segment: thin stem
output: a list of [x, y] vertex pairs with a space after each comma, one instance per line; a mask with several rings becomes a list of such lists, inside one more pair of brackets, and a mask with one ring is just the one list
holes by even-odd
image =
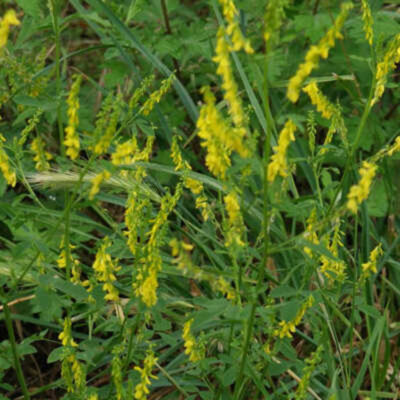
[[[261, 262], [258, 267], [258, 274], [255, 292], [253, 295], [250, 313], [246, 326], [245, 338], [238, 376], [236, 382], [233, 400], [239, 399], [241, 393], [243, 381], [244, 369], [248, 353], [250, 342], [252, 335], [256, 309], [257, 305], [257, 298], [261, 288], [264, 283], [265, 273], [265, 269], [267, 264], [269, 248], [269, 183], [267, 178], [268, 174], [268, 166], [270, 157], [271, 143], [271, 125], [267, 124], [266, 137], [264, 142], [263, 157], [263, 228], [262, 226], [264, 239], [263, 254]], [[266, 115], [270, 115], [269, 102], [269, 94], [267, 76], [267, 61], [266, 59], [264, 71], [264, 83], [265, 111]]]
[[55, 57], [56, 79], [56, 84], [57, 96], [59, 96], [57, 107], [57, 119], [59, 139], [60, 150], [62, 156], [65, 156], [64, 135], [63, 127], [62, 123], [61, 106], [61, 68], [60, 64], [61, 54], [61, 50], [60, 31], [58, 13], [59, 9], [58, 4], [58, 0], [51, 0], [51, 10], [53, 23], [53, 27], [55, 38]]
[[[167, 35], [172, 35], [172, 32], [169, 19], [167, 6], [165, 0], [160, 0], [163, 16]], [[177, 77], [181, 81], [180, 69], [179, 64], [176, 58], [172, 57], [173, 62]]]
[[370, 112], [372, 107], [372, 100], [374, 92], [375, 84], [375, 80], [371, 87], [368, 100], [365, 106], [357, 132], [356, 137], [352, 145], [349, 156], [346, 163], [342, 178], [334, 196], [326, 215], [329, 216], [334, 208], [337, 199], [339, 194], [343, 189], [343, 187], [346, 181], [351, 168], [353, 165], [353, 161], [355, 153], [358, 148], [359, 143], [366, 123]]
[[25, 400], [30, 400], [30, 395], [27, 388], [24, 376], [20, 362], [18, 352], [17, 345], [14, 332], [10, 310], [6, 301], [3, 307], [4, 312], [4, 316], [9, 338], [12, 352], [14, 360], [14, 367], [16, 371], [17, 377]]

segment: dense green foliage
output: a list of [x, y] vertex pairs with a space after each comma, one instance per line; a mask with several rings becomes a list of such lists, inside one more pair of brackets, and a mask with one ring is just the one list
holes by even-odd
[[400, 9], [396, 1], [366, 0], [349, 2], [314, 0], [3, 0], [0, 5], [0, 367], [0, 399], [289, 399], [397, 399], [400, 385], [400, 261], [399, 181], [397, 174], [400, 159], [399, 118]]

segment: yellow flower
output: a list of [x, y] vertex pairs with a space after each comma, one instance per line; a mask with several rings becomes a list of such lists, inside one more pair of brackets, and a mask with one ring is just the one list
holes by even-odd
[[367, 199], [369, 194], [371, 185], [377, 169], [377, 165], [364, 161], [360, 169], [359, 173], [361, 178], [358, 185], [353, 185], [350, 189], [348, 196], [347, 208], [354, 213], [357, 213], [358, 205], [360, 205], [363, 201]]
[[278, 174], [285, 178], [288, 174], [287, 169], [288, 168], [286, 159], [286, 155], [290, 142], [295, 140], [294, 133], [296, 129], [296, 125], [289, 119], [280, 133], [278, 141], [278, 145], [274, 147], [275, 154], [271, 155], [271, 160], [268, 166], [267, 178], [269, 182], [273, 182]]
[[192, 168], [188, 162], [184, 160], [180, 151], [178, 143], [179, 137], [174, 135], [172, 142], [171, 149], [171, 157], [174, 163], [176, 172], [177, 171], [182, 169], [185, 173], [183, 177], [184, 186], [190, 190], [196, 197], [196, 208], [201, 210], [203, 218], [206, 222], [210, 214], [209, 206], [208, 205], [206, 196], [204, 194], [204, 188], [203, 183], [195, 179], [187, 177], [185, 174], [192, 170]]
[[44, 149], [45, 144], [42, 138], [38, 136], [36, 138], [32, 140], [31, 144], [31, 148], [34, 153], [34, 158], [33, 158], [36, 163], [35, 167], [39, 171], [45, 171], [49, 169], [50, 167], [48, 161], [52, 159], [52, 155]]
[[68, 346], [77, 347], [77, 343], [73, 340], [71, 333], [71, 321], [70, 317], [65, 317], [64, 322], [63, 331], [59, 334], [58, 338], [62, 341], [62, 345], [64, 346]]
[[137, 150], [137, 142], [136, 137], [132, 137], [132, 138], [122, 143], [118, 144], [114, 153], [112, 154], [111, 159], [112, 163], [115, 165], [132, 164], [134, 156]]
[[11, 10], [8, 10], [0, 21], [0, 55], [2, 50], [2, 49], [6, 46], [8, 39], [10, 27], [12, 25], [16, 26], [20, 25], [20, 21], [18, 19], [14, 10], [10, 9]]
[[131, 112], [136, 105], [142, 96], [145, 96], [147, 88], [152, 84], [153, 80], [154, 82], [155, 76], [151, 75], [147, 77], [142, 81], [140, 86], [133, 92], [132, 96], [129, 101], [129, 109]]
[[227, 23], [227, 27], [226, 32], [230, 36], [232, 43], [232, 51], [238, 51], [242, 49], [247, 53], [251, 54], [254, 52], [249, 41], [243, 37], [237, 18], [238, 12], [233, 1], [234, 0], [219, 0], [223, 10], [223, 14]]
[[111, 176], [110, 172], [109, 172], [105, 170], [98, 174], [91, 180], [92, 186], [89, 195], [89, 199], [92, 200], [100, 190], [100, 186], [104, 181], [108, 180]]
[[205, 349], [201, 344], [197, 343], [195, 338], [191, 332], [191, 327], [195, 319], [189, 319], [184, 325], [182, 338], [183, 336], [185, 350], [185, 354], [189, 355], [189, 360], [192, 362], [196, 362], [202, 360], [204, 357]]
[[140, 378], [141, 378], [140, 382], [135, 387], [134, 399], [138, 400], [147, 400], [147, 395], [151, 392], [148, 388], [151, 383], [150, 379], [158, 379], [153, 373], [152, 375], [152, 370], [158, 359], [154, 355], [153, 351], [149, 350], [144, 361], [144, 365], [143, 368], [136, 366], [133, 368], [140, 373]]
[[279, 328], [273, 331], [274, 336], [278, 336], [278, 337], [282, 338], [286, 337], [291, 338], [296, 329], [296, 326], [299, 325], [305, 314], [308, 309], [313, 305], [314, 299], [311, 294], [306, 301], [302, 305], [300, 309], [297, 313], [294, 319], [290, 321], [284, 321], [284, 320], [279, 323]]
[[151, 307], [157, 303], [157, 293], [158, 283], [157, 274], [158, 270], [161, 270], [161, 258], [157, 256], [157, 261], [158, 262], [154, 262], [156, 257], [151, 257], [151, 262], [150, 264], [152, 268], [149, 268], [149, 272], [147, 277], [143, 281], [136, 291], [136, 295], [140, 296], [144, 304], [145, 304], [149, 307]]
[[[111, 97], [105, 100], [105, 110], [111, 113], [108, 115], [103, 115], [102, 112], [98, 120], [96, 128], [96, 139], [97, 141], [94, 147], [94, 153], [98, 155], [104, 154], [108, 149], [116, 132], [119, 119], [120, 115], [122, 111], [123, 104], [122, 94], [118, 94], [114, 101]], [[112, 100], [112, 104], [108, 103]]]
[[264, 32], [264, 39], [268, 46], [271, 41], [273, 41], [274, 37], [279, 36], [279, 31], [284, 19], [285, 15], [284, 9], [288, 4], [290, 0], [270, 0], [267, 4], [264, 19], [265, 23]]
[[315, 105], [317, 109], [322, 115], [324, 118], [329, 119], [331, 118], [335, 110], [333, 105], [329, 101], [322, 93], [319, 89], [315, 81], [313, 81], [305, 87], [302, 90], [308, 94], [313, 105]]
[[[330, 284], [332, 284], [336, 281], [341, 282], [345, 279], [345, 270], [346, 266], [343, 260], [334, 260], [322, 254], [320, 258], [321, 264], [320, 271], [326, 276]], [[341, 234], [340, 229], [340, 223], [337, 223], [336, 225], [331, 243], [328, 243], [327, 248], [332, 254], [334, 257], [338, 258], [339, 254], [338, 247], [344, 247], [340, 239]]]
[[[314, 208], [311, 213], [307, 220], [307, 224], [304, 236], [307, 240], [314, 244], [319, 244], [319, 240], [315, 228], [317, 221], [316, 209]], [[312, 257], [312, 251], [309, 247], [305, 246], [303, 250], [310, 257]]]
[[162, 81], [159, 89], [151, 94], [150, 96], [145, 102], [142, 107], [140, 111], [142, 114], [146, 116], [153, 110], [154, 106], [160, 102], [162, 98], [168, 91], [171, 87], [175, 79], [175, 75], [171, 74], [168, 78]]
[[204, 87], [203, 90], [205, 104], [201, 108], [199, 117], [197, 123], [198, 135], [202, 140], [201, 146], [206, 148], [207, 152], [205, 162], [210, 172], [221, 179], [225, 179], [227, 169], [231, 165], [230, 156], [233, 148], [225, 141], [232, 133], [222, 116], [216, 107], [215, 102], [215, 98], [208, 87]]
[[370, 7], [368, 3], [368, 0], [361, 0], [362, 13], [363, 13], [362, 17], [364, 24], [364, 29], [366, 37], [367, 40], [371, 47], [373, 44], [373, 20]]
[[377, 273], [377, 261], [379, 257], [379, 256], [383, 255], [382, 246], [380, 242], [378, 246], [377, 246], [371, 251], [368, 262], [362, 264], [362, 271], [361, 280], [363, 280], [370, 276], [371, 272], [373, 273]]
[[182, 184], [180, 183], [177, 187], [173, 196], [168, 193], [161, 199], [161, 204], [160, 209], [155, 219], [148, 221], [153, 223], [151, 229], [147, 234], [149, 238], [143, 251], [144, 257], [139, 260], [139, 265], [136, 272], [136, 276], [132, 285], [135, 295], [140, 298], [145, 303], [147, 307], [151, 307], [157, 303], [158, 274], [162, 269], [162, 260], [159, 247], [162, 242], [168, 217], [175, 207], [182, 193]]
[[237, 193], [233, 191], [224, 197], [225, 206], [228, 216], [228, 220], [225, 245], [228, 247], [233, 245], [244, 246], [242, 239], [245, 229], [242, 215], [240, 209]]
[[397, 34], [388, 45], [388, 48], [385, 53], [382, 60], [377, 65], [375, 78], [376, 82], [375, 90], [373, 99], [371, 105], [375, 104], [383, 94], [387, 80], [387, 77], [390, 71], [394, 69], [395, 65], [400, 62], [400, 34]]
[[14, 171], [11, 167], [9, 162], [9, 158], [7, 154], [4, 149], [3, 144], [6, 140], [2, 134], [0, 134], [0, 169], [4, 177], [9, 185], [13, 187], [15, 186], [17, 181], [16, 177], [16, 173]]
[[78, 112], [80, 106], [78, 97], [82, 78], [81, 75], [73, 76], [73, 83], [71, 87], [67, 101], [68, 107], [68, 124], [65, 130], [66, 135], [65, 138], [64, 143], [67, 148], [66, 153], [70, 158], [71, 160], [75, 160], [79, 154], [80, 145], [78, 133], [76, 131], [79, 123]]
[[99, 249], [96, 254], [94, 263], [93, 264], [93, 268], [96, 274], [98, 281], [104, 282], [103, 289], [106, 293], [105, 298], [106, 300], [115, 301], [119, 301], [119, 294], [118, 290], [114, 287], [113, 282], [116, 280], [115, 273], [119, 271], [120, 269], [112, 260], [110, 255], [105, 251], [111, 246], [111, 242], [109, 238], [105, 237]]
[[216, 56], [212, 59], [218, 64], [217, 73], [222, 79], [222, 87], [225, 93], [224, 97], [228, 104], [229, 108], [229, 113], [232, 119], [235, 128], [232, 132], [221, 132], [221, 137], [223, 133], [229, 134], [228, 136], [223, 138], [224, 142], [233, 150], [243, 157], [248, 156], [248, 150], [243, 143], [243, 140], [246, 134], [246, 130], [245, 126], [246, 120], [239, 94], [237, 85], [234, 78], [229, 56], [229, 48], [225, 38], [225, 33], [222, 27], [218, 31], [216, 51]]
[[396, 136], [395, 142], [388, 150], [387, 152], [388, 156], [392, 156], [395, 153], [399, 151], [400, 151], [400, 136], [398, 136], [397, 138]]
[[353, 6], [352, 3], [343, 3], [341, 6], [341, 10], [333, 25], [323, 37], [317, 45], [312, 45], [306, 54], [305, 61], [299, 67], [295, 75], [290, 80], [288, 86], [287, 95], [288, 99], [294, 103], [298, 100], [301, 86], [306, 78], [310, 75], [313, 69], [317, 68], [320, 58], [326, 59], [329, 54], [329, 50], [335, 45], [335, 39], [342, 39], [343, 37], [340, 31], [350, 10]]

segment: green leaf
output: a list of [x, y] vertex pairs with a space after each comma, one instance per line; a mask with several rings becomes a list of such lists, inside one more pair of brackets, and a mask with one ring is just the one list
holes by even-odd
[[79, 301], [83, 301], [87, 299], [88, 295], [88, 294], [85, 289], [81, 286], [77, 284], [74, 284], [70, 282], [57, 277], [55, 277], [52, 283], [58, 289], [62, 292]]
[[42, 17], [41, 8], [40, 6], [41, 0], [16, 0], [17, 4], [23, 9], [26, 14], [36, 19], [38, 19]]
[[64, 347], [61, 346], [53, 350], [49, 355], [47, 359], [47, 363], [52, 363], [58, 361], [59, 361], [63, 358], [62, 357], [64, 351]]
[[388, 197], [383, 180], [379, 180], [374, 183], [371, 189], [367, 202], [368, 215], [374, 217], [383, 217], [387, 215], [389, 204]]

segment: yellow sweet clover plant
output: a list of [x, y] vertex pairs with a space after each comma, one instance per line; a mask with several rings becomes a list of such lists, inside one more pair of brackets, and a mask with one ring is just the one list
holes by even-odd
[[[10, 264], [5, 303], [32, 301], [41, 321], [65, 315], [58, 337], [63, 352], [50, 355], [60, 361], [60, 383], [54, 384], [57, 391], [92, 400], [108, 397], [141, 400], [164, 396], [187, 398], [203, 391], [235, 399], [280, 397], [283, 383], [288, 397], [300, 399], [343, 393], [357, 379], [361, 384], [358, 395], [369, 393], [370, 385], [390, 397], [392, 385], [376, 381], [367, 368], [364, 376], [348, 373], [365, 353], [365, 346], [357, 346], [357, 357], [350, 355], [344, 332], [350, 332], [354, 342], [370, 339], [370, 331], [349, 305], [353, 293], [359, 305], [379, 305], [366, 319], [389, 309], [379, 288], [393, 287], [391, 263], [380, 277], [377, 266], [387, 244], [398, 236], [395, 223], [387, 231], [369, 207], [363, 208], [362, 219], [357, 215], [360, 205], [367, 200], [379, 168], [386, 185], [389, 181], [383, 162], [395, 166], [400, 140], [383, 122], [379, 144], [371, 131], [370, 107], [380, 100], [399, 59], [399, 37], [378, 39], [379, 24], [374, 24], [369, 0], [360, 0], [361, 12], [352, 14], [349, 26], [358, 18], [358, 25], [344, 30], [353, 3], [341, 3], [339, 13], [325, 33], [304, 26], [304, 21], [295, 14], [300, 2], [269, 0], [254, 24], [250, 3], [221, 0], [213, 2], [218, 18], [218, 2], [223, 14], [206, 58], [203, 54], [192, 72], [190, 53], [185, 61], [173, 58], [181, 68], [170, 74], [168, 56], [161, 62], [143, 47], [134, 50], [122, 39], [117, 45], [133, 60], [131, 74], [114, 85], [102, 76], [87, 103], [79, 100], [80, 84], [86, 97], [95, 81], [81, 66], [79, 56], [97, 48], [73, 51], [65, 33], [82, 11], [71, 17], [68, 7], [62, 19], [52, 18], [57, 47], [35, 58], [41, 67], [28, 72], [18, 57], [24, 50], [22, 38], [18, 51], [10, 56], [5, 48], [11, 26], [20, 24], [14, 12], [7, 12], [0, 22], [1, 86], [10, 89], [1, 95], [2, 131], [11, 139], [0, 141], [0, 168], [8, 186], [1, 218], [17, 220], [11, 234], [2, 230], [0, 273]], [[83, 71], [74, 76], [67, 97], [67, 119], [64, 142], [58, 143], [53, 129], [56, 124], [41, 78], [47, 67], [61, 88], [70, 71]], [[336, 42], [349, 34], [364, 39], [373, 76], [369, 98], [359, 71], [347, 71], [353, 62], [363, 63], [362, 45], [354, 58], [346, 42], [334, 60], [314, 77], [320, 61], [327, 59]], [[292, 48], [305, 48], [313, 42], [294, 76], [287, 82]], [[305, 298], [291, 320], [279, 319], [280, 312], [296, 295]], [[381, 323], [385, 346], [392, 347], [393, 322], [385, 316]], [[386, 206], [395, 221], [395, 189], [387, 185], [393, 196]], [[121, 11], [115, 4], [110, 13], [95, 14], [106, 28], [106, 16]], [[314, 2], [309, 17], [318, 22], [320, 2]], [[137, 61], [137, 50], [152, 62], [150, 68]], [[192, 113], [193, 121], [180, 112], [181, 99]], [[155, 394], [150, 392], [156, 370], [161, 372]], [[114, 65], [115, 48], [106, 44], [110, 65]], [[359, 182], [349, 182], [357, 165], [360, 159]], [[46, 310], [44, 303], [54, 295], [61, 299]], [[25, 265], [16, 255], [23, 248], [30, 264]], [[159, 75], [165, 77], [153, 93], [150, 88]], [[380, 243], [367, 255], [356, 246], [369, 250], [371, 241]], [[15, 288], [28, 289], [28, 299], [19, 296]], [[325, 363], [336, 373], [333, 387]], [[23, 213], [35, 215], [26, 223], [20, 223]], [[374, 351], [370, 355], [372, 365], [381, 365]], [[59, 144], [66, 148], [60, 155], [53, 154]], [[59, 246], [59, 231], [68, 232]], [[379, 117], [385, 101], [374, 110]], [[316, 119], [305, 115], [316, 108]], [[199, 76], [207, 61], [207, 76]], [[287, 362], [281, 373], [274, 367]], [[93, 202], [100, 190], [107, 194]], [[115, 23], [110, 35], [122, 27]], [[363, 229], [366, 219], [373, 229]], [[47, 188], [63, 189], [63, 194]], [[60, 110], [59, 126], [64, 124]], [[209, 24], [207, 34], [216, 26]]]

